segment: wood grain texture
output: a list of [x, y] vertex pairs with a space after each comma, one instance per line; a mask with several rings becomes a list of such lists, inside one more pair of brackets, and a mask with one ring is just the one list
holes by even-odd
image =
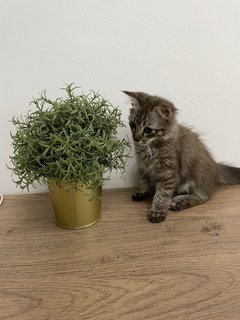
[[87, 229], [73, 231], [61, 229], [55, 225], [50, 200], [48, 194], [34, 195], [6, 196], [3, 204], [0, 208], [0, 320], [73, 320], [81, 319], [112, 320], [116, 319], [129, 320], [166, 320], [170, 319], [179, 320], [199, 319], [206, 320], [240, 320], [240, 186], [219, 189], [210, 201], [200, 206], [177, 213], [170, 214], [163, 224], [151, 224], [146, 219], [149, 202], [137, 203], [131, 201], [131, 190], [127, 189], [103, 191], [102, 218], [99, 223]]

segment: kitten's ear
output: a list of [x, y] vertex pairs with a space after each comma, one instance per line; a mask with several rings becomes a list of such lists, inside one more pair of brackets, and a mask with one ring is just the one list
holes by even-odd
[[158, 106], [153, 109], [153, 111], [155, 111], [159, 114], [166, 120], [171, 120], [173, 119], [176, 112], [176, 108], [175, 108], [172, 103], [171, 105], [169, 102], [169, 104]]
[[133, 108], [138, 109], [140, 106], [137, 98], [137, 94], [136, 92], [126, 91], [121, 91], [126, 94], [130, 97], [131, 101], [131, 106], [132, 104]]

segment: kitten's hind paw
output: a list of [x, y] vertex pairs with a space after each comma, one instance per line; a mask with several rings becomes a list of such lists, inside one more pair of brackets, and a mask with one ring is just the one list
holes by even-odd
[[147, 198], [148, 194], [146, 193], [139, 192], [135, 192], [132, 196], [132, 200], [137, 201], [142, 201]]
[[163, 222], [166, 218], [166, 217], [165, 213], [164, 213], [160, 211], [153, 211], [151, 210], [148, 214], [147, 216], [148, 220], [152, 223], [158, 223]]
[[173, 211], [179, 211], [183, 210], [183, 205], [181, 200], [177, 200], [173, 198], [171, 203], [169, 209]]

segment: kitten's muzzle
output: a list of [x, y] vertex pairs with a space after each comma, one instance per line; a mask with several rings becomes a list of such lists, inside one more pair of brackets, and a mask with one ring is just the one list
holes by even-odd
[[142, 136], [137, 134], [133, 134], [133, 138], [135, 142], [140, 142], [142, 140]]

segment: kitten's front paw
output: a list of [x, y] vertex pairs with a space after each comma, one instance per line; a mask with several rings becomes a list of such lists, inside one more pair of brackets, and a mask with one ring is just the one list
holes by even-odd
[[147, 198], [147, 193], [137, 192], [135, 192], [132, 196], [132, 200], [137, 201], [142, 201]]
[[166, 218], [166, 217], [165, 213], [164, 213], [160, 211], [155, 211], [151, 210], [148, 214], [147, 216], [148, 220], [152, 223], [158, 223], [163, 222]]

